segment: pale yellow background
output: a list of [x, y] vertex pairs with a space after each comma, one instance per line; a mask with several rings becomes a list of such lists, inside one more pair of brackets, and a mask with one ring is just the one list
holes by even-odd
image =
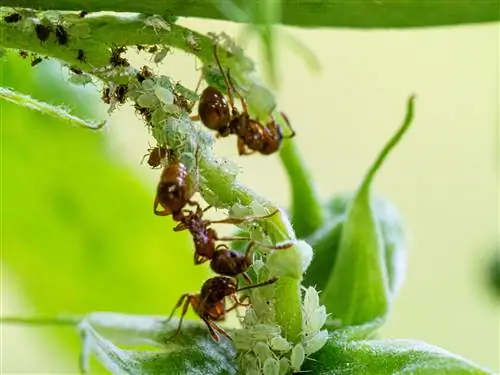
[[[416, 119], [412, 128], [377, 177], [375, 184], [376, 191], [391, 198], [399, 207], [406, 221], [410, 242], [407, 280], [396, 303], [389, 323], [383, 330], [384, 337], [421, 339], [467, 357], [496, 371], [500, 370], [499, 357], [499, 308], [486, 292], [483, 284], [485, 255], [498, 236], [499, 30], [498, 24], [476, 26], [403, 31], [290, 30], [314, 51], [324, 68], [319, 75], [311, 74], [301, 61], [283, 43], [278, 64], [283, 84], [278, 95], [279, 106], [286, 112], [298, 134], [297, 140], [323, 197], [355, 188], [379, 149], [402, 121], [407, 96], [416, 93]], [[219, 143], [217, 151], [238, 161], [244, 168], [241, 181], [285, 207], [290, 199], [285, 177], [277, 156], [238, 158], [235, 140], [231, 139]], [[129, 109], [113, 116], [114, 123], [110, 132], [110, 151], [123, 159], [153, 187], [160, 172], [147, 170], [138, 164], [148, 139], [144, 129]], [[10, 348], [2, 352], [12, 364], [4, 368], [13, 371], [23, 369], [20, 357], [21, 349], [39, 353], [41, 360], [58, 362], [56, 351], [37, 329], [33, 337], [17, 336], [29, 332], [9, 327], [13, 339]], [[181, 53], [176, 58], [168, 57], [163, 71], [193, 86], [198, 78], [193, 58]], [[192, 20], [184, 23], [201, 31], [224, 31], [231, 35], [238, 35], [240, 28], [228, 23]], [[259, 58], [257, 45], [253, 42], [246, 51], [251, 57]], [[15, 297], [11, 303], [22, 304]], [[60, 364], [55, 368], [68, 368]]]

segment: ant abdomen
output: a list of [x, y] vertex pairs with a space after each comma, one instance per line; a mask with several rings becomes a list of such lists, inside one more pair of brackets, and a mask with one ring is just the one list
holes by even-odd
[[208, 86], [202, 93], [199, 101], [198, 112], [199, 117], [203, 124], [210, 129], [218, 131], [221, 135], [225, 135], [229, 134], [230, 110], [227, 102], [223, 94], [215, 88]]

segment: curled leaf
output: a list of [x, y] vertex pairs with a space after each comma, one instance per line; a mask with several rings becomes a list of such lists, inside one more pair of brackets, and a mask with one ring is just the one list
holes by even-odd
[[388, 154], [399, 141], [411, 124], [413, 117], [413, 96], [408, 100], [406, 117], [401, 127], [382, 150], [379, 156], [370, 169], [350, 203], [342, 230], [336, 262], [321, 297], [322, 302], [326, 305], [328, 311], [333, 317], [341, 320], [343, 326], [363, 324], [385, 316], [389, 309], [391, 293], [389, 289], [388, 274], [384, 257], [384, 246], [382, 232], [373, 207], [370, 187], [375, 174], [382, 165]]

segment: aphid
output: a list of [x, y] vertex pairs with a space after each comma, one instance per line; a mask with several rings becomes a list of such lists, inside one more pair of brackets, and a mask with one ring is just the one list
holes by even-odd
[[20, 57], [24, 59], [26, 59], [28, 56], [28, 52], [24, 50], [20, 50], [19, 53]]
[[[210, 225], [215, 224], [238, 224], [251, 221], [267, 219], [278, 213], [278, 210], [263, 216], [249, 216], [238, 218], [227, 218], [215, 221], [203, 219], [203, 214], [212, 206], [209, 206], [203, 210], [197, 202], [193, 202], [197, 207], [196, 211], [183, 210], [183, 215], [174, 215], [174, 219], [180, 223], [174, 228], [174, 231], [188, 230], [192, 235], [195, 248], [194, 263], [198, 265], [210, 260], [210, 266], [215, 273], [225, 276], [233, 276], [242, 275], [247, 282], [251, 284], [251, 279], [245, 271], [252, 265], [252, 259], [250, 255], [252, 249], [257, 243], [248, 237], [234, 236], [219, 237], [217, 233]], [[225, 244], [216, 245], [216, 241], [240, 241], [242, 240], [250, 240], [244, 254], [228, 248]], [[268, 248], [277, 250], [290, 248], [293, 244], [291, 243], [286, 243], [275, 245], [267, 245], [258, 243], [258, 245]]]
[[167, 155], [167, 148], [162, 146], [156, 146], [158, 147], [151, 148], [148, 150], [148, 154], [144, 155], [144, 158], [148, 157], [147, 164], [153, 168], [157, 168], [162, 165], [162, 163], [165, 159]]
[[151, 54], [153, 54], [157, 52], [158, 50], [158, 46], [156, 45], [154, 45], [150, 47], [147, 52]]
[[111, 102], [111, 90], [109, 87], [105, 87], [103, 90], [102, 96], [101, 98], [105, 104], [110, 104]]
[[150, 78], [153, 76], [153, 72], [149, 69], [149, 67], [145, 65], [145, 67], [144, 65], [136, 76], [137, 80], [141, 83], [146, 79]]
[[65, 29], [64, 29], [62, 25], [57, 25], [55, 29], [55, 33], [56, 39], [59, 45], [67, 45], [69, 38], [69, 36]]
[[[187, 168], [180, 161], [176, 161], [166, 166], [165, 166], [160, 177], [160, 181], [157, 187], [157, 191], [154, 203], [154, 213], [159, 216], [173, 215], [174, 220], [180, 221], [184, 217], [182, 210], [187, 203], [194, 206], [198, 203], [191, 201], [191, 198], [194, 194], [196, 189], [190, 180]], [[158, 210], [158, 206], [162, 206], [163, 210]]]
[[121, 104], [124, 104], [127, 98], [126, 93], [127, 95], [128, 89], [128, 85], [126, 84], [121, 84], [123, 85], [118, 85], [114, 92], [114, 96], [117, 101]]
[[145, 26], [143, 27], [148, 27], [146, 26], [152, 27], [156, 35], [158, 36], [158, 32], [157, 31], [158, 29], [162, 29], [168, 32], [172, 31], [171, 30], [171, 26], [164, 20], [159, 16], [154, 16], [148, 17], [144, 22]]
[[[180, 332], [184, 317], [190, 305], [198, 316], [204, 321], [208, 328], [213, 339], [216, 341], [220, 340], [218, 333], [223, 335], [232, 340], [228, 333], [214, 323], [224, 320], [227, 313], [241, 306], [248, 306], [249, 297], [238, 298], [237, 293], [246, 290], [261, 287], [275, 283], [279, 279], [273, 278], [263, 282], [239, 288], [235, 279], [226, 277], [219, 276], [207, 280], [203, 285], [199, 294], [183, 294], [179, 299], [170, 316], [167, 321], [170, 320], [177, 309], [182, 306], [182, 311], [178, 326], [174, 334], [165, 340], [167, 341], [173, 338]], [[234, 303], [231, 307], [226, 308], [225, 297], [230, 297]]]
[[72, 72], [78, 75], [80, 75], [84, 72], [81, 69], [75, 66], [71, 66], [70, 65], [69, 70]]
[[38, 39], [42, 42], [46, 41], [49, 37], [50, 34], [52, 30], [50, 27], [42, 24], [36, 24], [35, 27], [35, 31]]
[[136, 47], [138, 52], [145, 50], [146, 50], [146, 46], [145, 45], [141, 45], [140, 44], [136, 45]]
[[33, 67], [42, 62], [42, 58], [40, 57], [35, 57], [37, 58], [33, 58], [31, 64], [32, 68]]
[[122, 66], [126, 67], [130, 65], [127, 59], [121, 57], [121, 54], [126, 52], [127, 48], [123, 46], [113, 46], [111, 49], [111, 55], [109, 61], [111, 65], [116, 67], [121, 66]]
[[79, 13], [79, 17], [84, 18], [88, 13], [88, 12], [83, 10]]
[[[291, 131], [290, 135], [284, 136], [278, 123], [270, 115], [270, 120], [264, 125], [250, 117], [247, 104], [245, 100], [238, 92], [233, 85], [229, 72], [225, 74], [218, 58], [215, 44], [214, 49], [214, 57], [224, 79], [228, 92], [229, 106], [224, 96], [218, 89], [209, 86], [202, 92], [198, 107], [198, 116], [193, 116], [192, 119], [200, 119], [205, 126], [218, 132], [220, 137], [224, 137], [230, 134], [236, 134], [238, 138], [237, 146], [240, 155], [247, 155], [257, 152], [266, 155], [276, 152], [279, 148], [284, 138], [291, 138], [296, 135], [284, 113], [282, 115], [286, 121], [288, 126]], [[242, 114], [235, 106], [232, 91], [240, 99], [243, 109]]]
[[15, 23], [21, 20], [22, 18], [21, 14], [17, 13], [13, 13], [4, 17], [4, 21], [7, 23]]
[[83, 49], [78, 49], [77, 55], [76, 59], [84, 63], [86, 62], [86, 55]]

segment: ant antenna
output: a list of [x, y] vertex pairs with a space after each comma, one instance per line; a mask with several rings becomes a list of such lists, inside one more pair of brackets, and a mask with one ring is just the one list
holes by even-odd
[[[214, 44], [214, 57], [223, 77], [225, 83], [227, 87], [228, 92], [228, 96], [231, 108], [233, 109], [234, 107], [234, 101], [231, 93], [231, 89], [233, 89], [237, 95], [239, 95], [234, 88], [230, 83], [228, 78], [225, 74], [217, 54], [217, 44]], [[229, 71], [228, 74], [229, 76]]]
[[278, 279], [277, 276], [266, 281], [259, 283], [246, 286], [237, 290], [238, 292], [242, 292], [240, 291], [251, 289], [267, 285], [269, 285], [274, 283], [279, 280]]
[[291, 133], [285, 136], [282, 137], [284, 138], [289, 138], [287, 139], [293, 138], [296, 134], [295, 130], [292, 127], [288, 118], [283, 112], [279, 112], [282, 117], [286, 123], [287, 126], [291, 132]]
[[244, 112], [248, 113], [248, 108], [246, 102], [243, 97], [236, 89], [230, 76], [230, 72], [228, 68], [227, 74], [228, 80], [230, 84], [231, 88], [240, 99]]

